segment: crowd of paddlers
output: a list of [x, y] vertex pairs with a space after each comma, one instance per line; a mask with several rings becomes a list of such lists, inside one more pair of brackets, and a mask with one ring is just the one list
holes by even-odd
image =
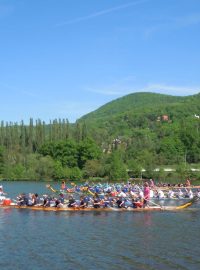
[[[166, 198], [171, 199], [185, 199], [183, 198], [191, 199], [195, 197], [200, 197], [200, 189], [192, 189], [189, 182], [187, 186], [177, 186], [175, 189], [168, 186], [164, 190], [162, 187], [155, 185], [153, 180], [151, 179], [140, 185], [133, 182], [121, 183], [111, 183], [113, 184], [106, 183], [90, 184], [87, 182], [81, 185], [77, 185], [73, 183], [66, 184], [64, 180], [58, 189], [53, 188], [50, 184], [46, 186], [50, 192], [50, 194], [39, 195], [38, 193], [28, 193], [30, 194], [23, 193], [19, 194], [13, 201], [20, 206], [34, 206], [39, 205], [45, 207], [63, 207], [84, 208], [88, 207], [99, 208], [113, 207], [122, 208], [126, 208], [130, 207], [135, 208], [149, 207], [149, 205], [156, 205], [156, 199], [161, 200]], [[0, 196], [3, 195], [0, 187]]]
[[21, 194], [17, 197], [16, 202], [19, 205], [25, 205], [30, 206], [37, 205], [41, 205], [45, 207], [65, 207], [84, 208], [89, 207], [100, 208], [109, 207], [126, 208], [131, 207], [136, 208], [147, 207], [150, 205], [155, 204], [155, 199], [159, 199], [159, 200], [167, 198], [172, 199], [182, 199], [186, 198], [191, 199], [195, 196], [200, 197], [200, 189], [193, 189], [188, 185], [184, 187], [170, 188], [170, 187], [164, 190], [153, 183], [155, 182], [151, 179], [145, 182], [142, 186], [131, 182], [110, 184], [106, 183], [102, 184], [90, 184], [86, 182], [82, 185], [77, 185], [73, 183], [67, 184], [63, 181], [61, 184], [60, 189], [56, 190], [51, 185], [47, 185], [48, 189], [51, 190], [51, 194], [47, 194], [40, 196], [36, 193], [31, 194]]

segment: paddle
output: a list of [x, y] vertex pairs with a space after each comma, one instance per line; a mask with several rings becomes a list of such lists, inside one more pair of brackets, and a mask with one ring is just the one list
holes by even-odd
[[46, 187], [52, 191], [52, 192], [57, 193], [60, 191], [54, 189], [50, 184], [47, 184]]
[[145, 199], [146, 201], [151, 203], [155, 205], [160, 207], [162, 210], [163, 206], [160, 205], [155, 203], [156, 202], [154, 202], [150, 200]]

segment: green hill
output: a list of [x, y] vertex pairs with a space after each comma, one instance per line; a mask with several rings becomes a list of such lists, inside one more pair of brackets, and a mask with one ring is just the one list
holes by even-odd
[[[23, 120], [20, 124], [1, 121], [0, 130], [0, 177], [7, 179], [60, 179], [64, 178], [77, 179], [83, 177], [107, 177], [114, 180], [127, 179], [127, 170], [137, 177], [141, 177], [141, 173], [144, 167], [146, 177], [165, 179], [166, 175], [161, 171], [155, 173], [155, 168], [163, 168], [168, 165], [176, 169], [177, 175], [172, 176], [176, 178], [178, 174], [183, 180], [187, 176], [191, 176], [189, 166], [195, 166], [199, 169], [200, 159], [200, 94], [183, 97], [152, 93], [135, 93], [117, 99], [82, 117], [74, 124], [70, 124], [67, 119], [55, 119], [47, 125], [39, 119], [34, 123], [31, 117], [29, 125], [24, 125]], [[200, 178], [196, 173], [195, 178]]]
[[88, 123], [99, 123], [101, 126], [108, 121], [115, 118], [123, 118], [127, 116], [137, 117], [138, 115], [153, 119], [163, 115], [161, 114], [168, 114], [171, 120], [175, 117], [179, 118], [179, 120], [186, 117], [193, 116], [200, 113], [200, 94], [189, 96], [174, 96], [161, 94], [151, 93], [142, 93], [138, 93], [130, 94], [112, 101], [106, 104], [94, 111], [81, 117], [77, 122], [82, 122], [84, 121]]
[[152, 93], [148, 93], [142, 92], [144, 93], [135, 93], [127, 95], [121, 98], [119, 98], [104, 105], [98, 109], [86, 115], [79, 119], [79, 121], [94, 121], [98, 119], [106, 120], [111, 117], [115, 116], [119, 114], [130, 112], [139, 112], [146, 111], [147, 109], [152, 111], [156, 108], [161, 107], [165, 107], [173, 104], [177, 104], [177, 103], [181, 104], [186, 101], [189, 97], [184, 97], [167, 95], [161, 94]]
[[194, 115], [200, 115], [200, 94], [188, 96], [174, 96], [152, 93], [134, 93], [115, 100], [106, 104], [98, 109], [84, 116], [77, 121], [78, 124], [86, 125], [88, 134], [94, 138], [96, 142], [104, 148], [104, 151], [111, 151], [114, 142], [116, 138], [120, 140], [118, 147], [123, 151], [126, 161], [133, 158], [141, 163], [151, 157], [155, 164], [178, 164], [187, 160], [188, 163], [195, 163], [200, 162], [200, 119]]

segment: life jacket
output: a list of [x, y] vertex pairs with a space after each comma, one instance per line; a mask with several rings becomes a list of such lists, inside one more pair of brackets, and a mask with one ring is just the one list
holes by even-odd
[[143, 202], [139, 201], [137, 202], [135, 202], [133, 203], [136, 208], [141, 208], [143, 206]]

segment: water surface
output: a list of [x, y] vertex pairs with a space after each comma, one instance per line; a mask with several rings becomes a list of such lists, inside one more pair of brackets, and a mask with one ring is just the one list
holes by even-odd
[[[110, 269], [200, 269], [200, 246], [199, 242], [200, 232], [200, 208], [198, 204], [195, 208], [177, 212], [147, 212], [143, 213], [125, 212], [44, 212], [19, 209], [0, 209], [0, 265], [1, 269], [18, 269], [22, 270], [53, 269]], [[22, 192], [40, 192], [42, 193], [46, 191], [44, 183], [8, 182], [3, 182], [4, 189], [13, 195]]]

